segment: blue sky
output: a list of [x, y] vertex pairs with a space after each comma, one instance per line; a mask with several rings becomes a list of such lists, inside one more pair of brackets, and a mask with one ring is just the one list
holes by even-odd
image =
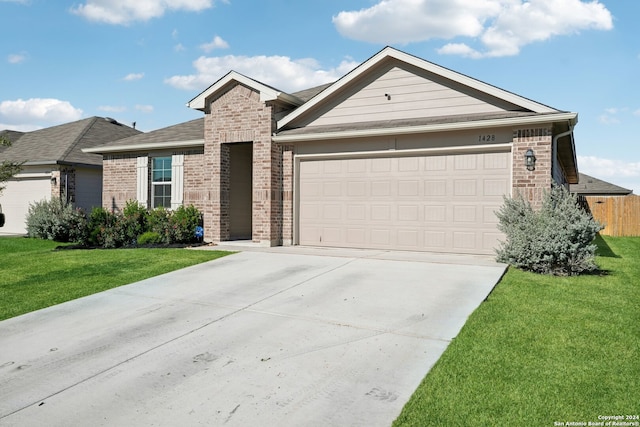
[[33, 130], [96, 115], [112, 117], [128, 125], [135, 121], [139, 130], [148, 131], [200, 117], [200, 113], [187, 108], [184, 104], [232, 69], [289, 93], [335, 80], [388, 45], [555, 108], [580, 113], [575, 133], [580, 171], [640, 192], [640, 67], [640, 1], [530, 0], [337, 0], [308, 1], [290, 0], [0, 0], [3, 35], [0, 39], [0, 129]]

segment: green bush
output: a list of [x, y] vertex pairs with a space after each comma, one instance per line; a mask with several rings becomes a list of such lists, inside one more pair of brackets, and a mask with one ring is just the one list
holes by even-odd
[[148, 230], [158, 233], [162, 239], [162, 243], [170, 244], [173, 240], [173, 236], [171, 222], [171, 212], [161, 207], [159, 207], [149, 212], [148, 221]]
[[43, 200], [29, 205], [26, 221], [28, 237], [33, 237], [62, 242], [79, 241], [83, 244], [87, 237], [86, 218], [83, 211], [79, 209], [75, 209], [72, 204], [65, 202], [58, 198], [53, 198], [50, 200]]
[[148, 217], [149, 215], [147, 209], [136, 201], [127, 201], [122, 213], [122, 217], [119, 218], [122, 237], [122, 245], [135, 245], [138, 237], [146, 231], [148, 230]]
[[163, 238], [156, 232], [151, 231], [147, 231], [139, 236], [137, 242], [138, 246], [152, 245], [163, 244]]
[[602, 226], [594, 220], [592, 216], [578, 205], [576, 198], [563, 187], [554, 186], [545, 195], [541, 209], [535, 212], [529, 203], [520, 196], [513, 198], [505, 197], [504, 204], [496, 214], [499, 220], [498, 228], [505, 234], [506, 239], [497, 250], [497, 260], [525, 270], [544, 274], [565, 275], [575, 275], [596, 270], [595, 257], [596, 245], [592, 242]]
[[89, 230], [88, 243], [91, 245], [96, 245], [106, 247], [113, 247], [113, 231], [111, 230], [115, 225], [117, 221], [117, 216], [113, 213], [101, 207], [96, 207], [90, 212], [88, 223], [88, 232]]
[[201, 213], [193, 206], [181, 206], [174, 211], [159, 208], [149, 211], [136, 201], [128, 201], [121, 213], [112, 212], [100, 207], [94, 208], [88, 217], [79, 209], [55, 199], [55, 200], [39, 202], [30, 207], [30, 211], [27, 219], [29, 236], [60, 241], [69, 241], [107, 248], [114, 248], [150, 244], [190, 243], [196, 241], [195, 228], [201, 223]]
[[191, 243], [196, 241], [195, 232], [196, 227], [201, 224], [201, 214], [192, 204], [186, 207], [181, 205], [172, 213], [171, 221], [173, 236], [173, 240], [178, 243]]

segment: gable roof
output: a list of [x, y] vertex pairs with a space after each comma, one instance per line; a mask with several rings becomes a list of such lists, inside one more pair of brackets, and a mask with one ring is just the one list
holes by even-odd
[[594, 196], [599, 195], [603, 196], [620, 195], [626, 195], [631, 194], [634, 190], [627, 189], [582, 173], [579, 173], [579, 180], [577, 184], [570, 184], [570, 192], [582, 195], [590, 195]]
[[25, 133], [0, 153], [0, 159], [18, 162], [25, 162], [25, 165], [50, 164], [69, 164], [102, 165], [102, 160], [101, 156], [84, 152], [83, 149], [99, 146], [108, 142], [141, 133], [140, 131], [119, 123], [112, 119], [93, 116], [86, 119]]
[[169, 148], [199, 146], [204, 146], [204, 117], [197, 119], [163, 128], [149, 132], [114, 141], [99, 147], [84, 149], [84, 153], [104, 153]]
[[204, 91], [187, 103], [187, 107], [203, 111], [207, 110], [206, 100], [211, 97], [225, 92], [238, 83], [242, 84], [255, 90], [260, 93], [260, 99], [262, 102], [278, 100], [291, 105], [296, 106], [303, 104], [302, 100], [296, 97], [234, 71], [231, 71], [224, 76]]
[[469, 88], [518, 106], [523, 110], [542, 114], [559, 113], [559, 110], [523, 97], [438, 65], [390, 47], [385, 48], [325, 89], [319, 94], [278, 121], [277, 129], [285, 129], [289, 124], [325, 102], [331, 97], [344, 89], [374, 69], [381, 66], [389, 61], [398, 61], [415, 67], [429, 73], [437, 75], [452, 82]]

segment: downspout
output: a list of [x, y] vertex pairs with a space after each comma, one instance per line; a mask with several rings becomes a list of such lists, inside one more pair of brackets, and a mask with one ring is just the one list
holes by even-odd
[[[571, 124], [569, 124], [569, 129], [566, 131], [561, 133], [554, 136], [552, 142], [552, 175], [553, 177], [554, 167], [557, 163], [558, 162], [557, 153], [558, 147], [557, 149], [558, 140], [561, 138], [572, 134], [575, 125]], [[576, 168], [577, 170], [577, 166], [576, 164]]]

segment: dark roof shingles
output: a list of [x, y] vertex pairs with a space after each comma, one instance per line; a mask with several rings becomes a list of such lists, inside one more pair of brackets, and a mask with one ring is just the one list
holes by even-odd
[[140, 133], [140, 131], [121, 124], [112, 122], [100, 117], [91, 117], [86, 119], [25, 133], [8, 148], [2, 152], [1, 160], [6, 160], [30, 163], [60, 163], [102, 165], [102, 159], [100, 155], [83, 153], [81, 148], [87, 148], [103, 144], [107, 142]]
[[579, 183], [570, 185], [570, 192], [583, 195], [624, 195], [631, 194], [634, 190], [627, 189], [582, 173], [579, 173]]

